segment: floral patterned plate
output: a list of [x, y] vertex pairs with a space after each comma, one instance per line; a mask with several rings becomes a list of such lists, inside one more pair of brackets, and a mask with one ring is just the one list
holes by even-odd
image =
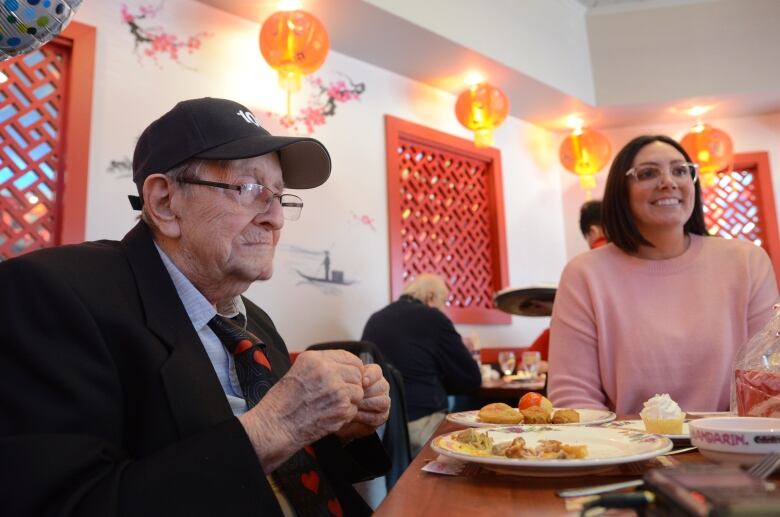
[[558, 440], [567, 445], [587, 445], [587, 456], [582, 459], [531, 459], [509, 458], [475, 450], [457, 441], [454, 436], [462, 430], [435, 437], [430, 446], [439, 454], [459, 460], [476, 463], [483, 467], [503, 473], [535, 477], [564, 476], [577, 476], [588, 473], [608, 469], [615, 465], [650, 459], [669, 451], [673, 445], [670, 439], [659, 435], [618, 428], [577, 426], [573, 427], [559, 426], [519, 426], [511, 426], [487, 428], [477, 432], [486, 433], [492, 439], [494, 444], [510, 441], [517, 437], [523, 437], [528, 448], [533, 448], [539, 440]]
[[[601, 424], [610, 422], [616, 418], [615, 413], [606, 410], [586, 409], [575, 409], [580, 415], [580, 422], [569, 424], [557, 424], [565, 426], [577, 426]], [[478, 416], [478, 410], [449, 413], [446, 418], [450, 422], [469, 427], [494, 427], [499, 424], [481, 422]]]

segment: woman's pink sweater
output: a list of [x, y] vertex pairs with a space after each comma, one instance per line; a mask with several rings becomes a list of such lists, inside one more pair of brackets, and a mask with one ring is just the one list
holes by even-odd
[[563, 271], [554, 305], [551, 327], [549, 396], [556, 407], [587, 408], [608, 408], [619, 414], [637, 414], [647, 399], [658, 393], [668, 393], [686, 411], [721, 411], [729, 409], [729, 394], [733, 359], [738, 348], [767, 322], [779, 294], [770, 260], [762, 249], [748, 242], [692, 235], [690, 247], [681, 256], [665, 260], [647, 260], [629, 256], [612, 244], [581, 254], [570, 261]]

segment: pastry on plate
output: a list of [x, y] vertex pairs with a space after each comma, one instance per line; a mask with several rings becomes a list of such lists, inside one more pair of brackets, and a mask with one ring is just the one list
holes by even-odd
[[552, 424], [561, 424], [580, 423], [580, 415], [576, 410], [572, 409], [558, 409], [553, 413], [552, 420]]
[[523, 415], [525, 424], [546, 424], [550, 423], [550, 413], [547, 412], [546, 409], [538, 406], [532, 406], [520, 411]]
[[478, 414], [479, 420], [485, 423], [504, 424], [518, 424], [523, 422], [524, 418], [520, 411], [504, 403], [491, 403], [480, 409]]

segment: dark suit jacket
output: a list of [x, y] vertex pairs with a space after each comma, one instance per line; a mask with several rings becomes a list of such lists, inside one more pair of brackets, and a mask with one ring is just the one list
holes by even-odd
[[[0, 492], [0, 511], [3, 515], [198, 516], [281, 515], [279, 507], [242, 426], [234, 417], [211, 364], [153, 244], [149, 228], [141, 222], [121, 242], [100, 241], [39, 251], [0, 264]], [[390, 466], [378, 439], [374, 435], [342, 447], [334, 437], [326, 437], [314, 445], [318, 457], [348, 516], [371, 513], [350, 483], [379, 475]], [[291, 367], [286, 347], [267, 314], [246, 299], [249, 330], [266, 341], [273, 370], [282, 374]]]
[[448, 408], [447, 394], [462, 394], [476, 391], [482, 383], [479, 367], [463, 344], [462, 340], [451, 321], [444, 313], [408, 296], [402, 296], [398, 300], [372, 315], [366, 324], [361, 339], [375, 343], [379, 348], [388, 362], [397, 368], [403, 376], [409, 421], [411, 421]]

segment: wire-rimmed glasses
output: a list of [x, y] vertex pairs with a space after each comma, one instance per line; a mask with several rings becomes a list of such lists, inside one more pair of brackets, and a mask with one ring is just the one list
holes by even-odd
[[278, 198], [282, 207], [283, 215], [284, 219], [294, 221], [299, 219], [303, 205], [303, 201], [299, 196], [291, 194], [280, 194], [274, 193], [271, 189], [260, 184], [247, 183], [238, 185], [234, 185], [225, 183], [193, 179], [178, 179], [180, 183], [208, 186], [218, 188], [239, 191], [239, 204], [244, 207], [254, 209], [259, 213], [264, 213], [268, 211], [274, 199]]
[[[649, 184], [656, 182], [663, 174], [664, 167], [657, 164], [644, 164], [631, 168], [626, 172], [626, 176], [633, 176], [638, 183]], [[677, 162], [669, 165], [668, 168], [669, 175], [677, 182], [696, 182], [698, 178], [698, 164], [687, 162]]]

